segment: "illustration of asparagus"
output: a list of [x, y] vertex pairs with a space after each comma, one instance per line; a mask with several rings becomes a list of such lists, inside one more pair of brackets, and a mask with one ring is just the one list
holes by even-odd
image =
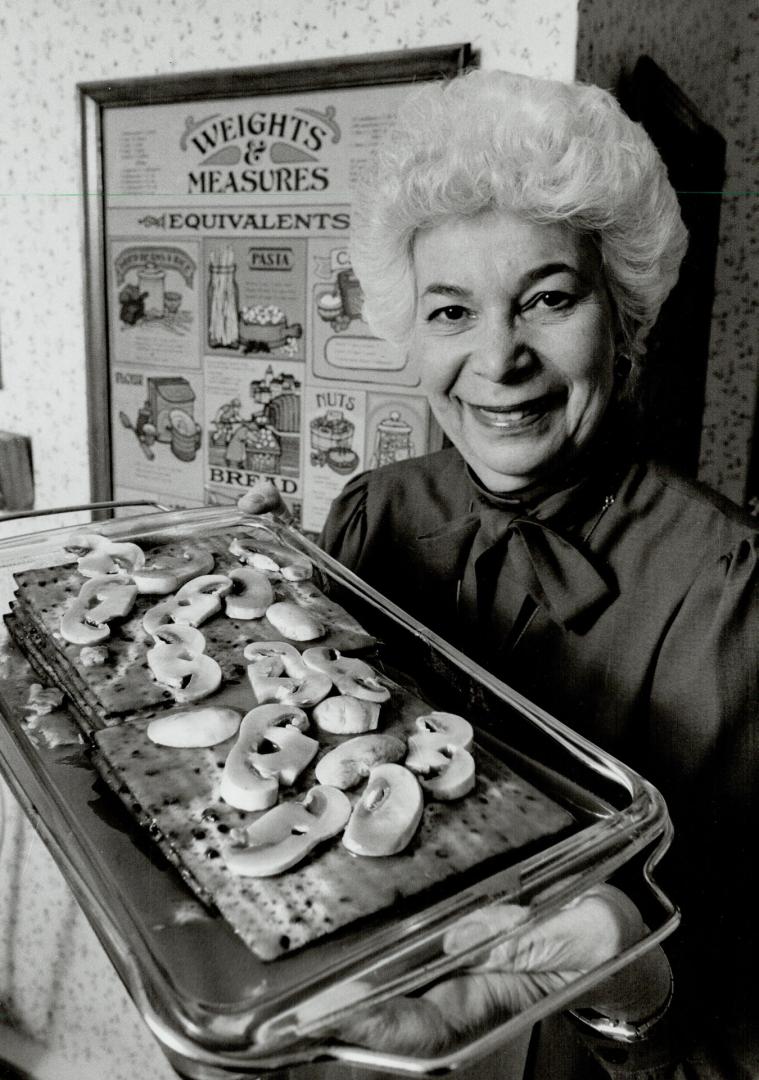
[[208, 332], [210, 347], [236, 347], [239, 341], [238, 316], [238, 291], [235, 276], [236, 267], [233, 249], [229, 246], [220, 251], [216, 250], [211, 252], [208, 306], [209, 310]]

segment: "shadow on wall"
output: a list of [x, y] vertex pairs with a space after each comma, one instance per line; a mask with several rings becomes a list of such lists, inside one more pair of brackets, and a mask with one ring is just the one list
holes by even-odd
[[722, 135], [705, 121], [693, 103], [649, 56], [639, 57], [631, 74], [622, 77], [617, 91], [620, 103], [631, 118], [641, 123], [655, 144], [667, 168], [669, 178], [678, 195], [682, 217], [689, 233], [689, 244], [677, 284], [666, 301], [649, 340], [642, 415], [646, 426], [644, 437], [655, 457], [690, 476], [697, 476], [709, 352], [720, 223], [721, 193], [725, 178], [726, 143]]

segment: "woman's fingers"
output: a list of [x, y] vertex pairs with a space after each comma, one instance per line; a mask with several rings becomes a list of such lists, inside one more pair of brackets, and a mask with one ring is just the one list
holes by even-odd
[[452, 1034], [450, 1025], [435, 1003], [424, 998], [398, 997], [378, 1006], [354, 1013], [335, 1033], [342, 1041], [389, 1053], [413, 1054], [418, 1057], [440, 1052], [450, 1044]]
[[[480, 970], [495, 970], [511, 972], [567, 971], [576, 973], [589, 970], [612, 958], [641, 938], [645, 928], [637, 908], [624, 893], [608, 885], [601, 885], [589, 891], [547, 919], [529, 926], [503, 943], [473, 958], [472, 963]], [[453, 927], [446, 936], [443, 947], [449, 952], [457, 952], [496, 933], [515, 929], [528, 918], [529, 909], [515, 905], [497, 905], [467, 917]]]
[[[602, 885], [590, 890], [546, 920], [519, 930], [531, 914], [529, 908], [508, 904], [493, 905], [463, 918], [447, 931], [442, 945], [449, 956], [466, 952], [469, 966], [464, 973], [442, 980], [418, 997], [397, 998], [353, 1016], [338, 1032], [341, 1039], [377, 1050], [423, 1056], [451, 1050], [461, 1039], [469, 1038], [521, 1012], [551, 993], [563, 988], [637, 941], [645, 930], [641, 916], [629, 898], [612, 886]], [[595, 996], [602, 1001], [611, 998], [622, 1009], [643, 992], [637, 981], [616, 975], [597, 988]], [[496, 947], [476, 948], [497, 933], [517, 931], [511, 939]], [[652, 981], [646, 969], [644, 983]]]
[[343, 1041], [388, 1053], [411, 1054], [422, 1057], [450, 1051], [464, 1039], [473, 1037], [519, 1013], [552, 992], [564, 986], [569, 980], [565, 973], [511, 974], [484, 972], [464, 975], [442, 981], [419, 997], [400, 997], [355, 1014], [341, 1026], [336, 1035]]
[[[562, 976], [555, 973], [516, 974], [497, 971], [467, 973], [441, 981], [419, 997], [400, 997], [353, 1015], [336, 1034], [343, 1041], [390, 1053], [412, 1053], [417, 1056], [436, 1054], [452, 1049], [459, 1040], [521, 1011], [558, 985], [563, 985]], [[443, 947], [451, 955], [467, 950], [497, 933], [513, 929], [526, 920], [530, 911], [523, 906], [502, 904], [476, 913], [457, 922], [445, 935]], [[487, 961], [491, 950], [487, 947], [473, 959]]]
[[281, 494], [272, 481], [261, 478], [237, 501], [237, 506], [242, 512], [256, 515], [266, 513], [271, 513], [286, 524], [292, 521], [292, 516], [282, 498]]
[[[495, 934], [508, 932], [527, 920], [529, 908], [513, 904], [496, 904], [464, 917], [453, 925], [444, 935], [443, 950], [449, 955], [456, 955], [492, 938]], [[479, 959], [485, 960], [489, 954], [490, 948], [486, 946], [482, 954], [469, 959], [469, 963], [477, 963]]]
[[500, 971], [490, 972], [478, 971], [441, 982], [423, 995], [425, 1000], [436, 1005], [441, 1015], [446, 1019], [449, 1038], [454, 1040], [459, 1037], [472, 1035], [521, 1012], [550, 993], [565, 986], [577, 973], [541, 972], [533, 974], [508, 974]]

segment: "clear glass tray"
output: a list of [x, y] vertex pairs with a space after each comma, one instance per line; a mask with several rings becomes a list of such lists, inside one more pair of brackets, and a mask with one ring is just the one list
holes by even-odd
[[[653, 869], [670, 842], [671, 826], [661, 794], [640, 776], [508, 688], [370, 588], [297, 532], [266, 519], [252, 519], [228, 506], [123, 517], [91, 526], [113, 538], [149, 541], [196, 537], [255, 520], [269, 525], [278, 538], [306, 553], [316, 564], [324, 587], [341, 591], [339, 599], [379, 641], [378, 657], [401, 683], [406, 677], [434, 707], [478, 717], [478, 742], [574, 815], [576, 827], [502, 867], [464, 875], [420, 900], [406, 901], [273, 962], [259, 961], [221, 918], [206, 911], [92, 768], [67, 746], [47, 750], [34, 744], [22, 726], [19, 705], [29, 684], [38, 680], [16, 648], [5, 640], [0, 688], [0, 771], [49, 847], [141, 1013], [179, 1072], [199, 1080], [304, 1065], [319, 1059], [414, 1075], [452, 1070], [487, 1055], [666, 937], [676, 927], [679, 915], [654, 882]], [[465, 965], [470, 955], [445, 956], [440, 945], [447, 927], [474, 908], [503, 901], [530, 904], [530, 918], [538, 922], [592, 885], [615, 876], [634, 891], [650, 930], [646, 938], [627, 952], [450, 1053], [432, 1059], [374, 1052], [332, 1041], [328, 1035], [352, 1009], [415, 990]], [[5, 611], [13, 593], [12, 571], [71, 563], [64, 544], [79, 525], [0, 542], [0, 603]]]

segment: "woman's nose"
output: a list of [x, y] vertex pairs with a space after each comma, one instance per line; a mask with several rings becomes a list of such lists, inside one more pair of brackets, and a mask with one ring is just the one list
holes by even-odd
[[499, 383], [518, 382], [531, 374], [537, 362], [537, 357], [530, 347], [522, 330], [509, 319], [492, 319], [482, 326], [479, 339], [471, 354], [470, 365], [477, 374], [490, 381]]

